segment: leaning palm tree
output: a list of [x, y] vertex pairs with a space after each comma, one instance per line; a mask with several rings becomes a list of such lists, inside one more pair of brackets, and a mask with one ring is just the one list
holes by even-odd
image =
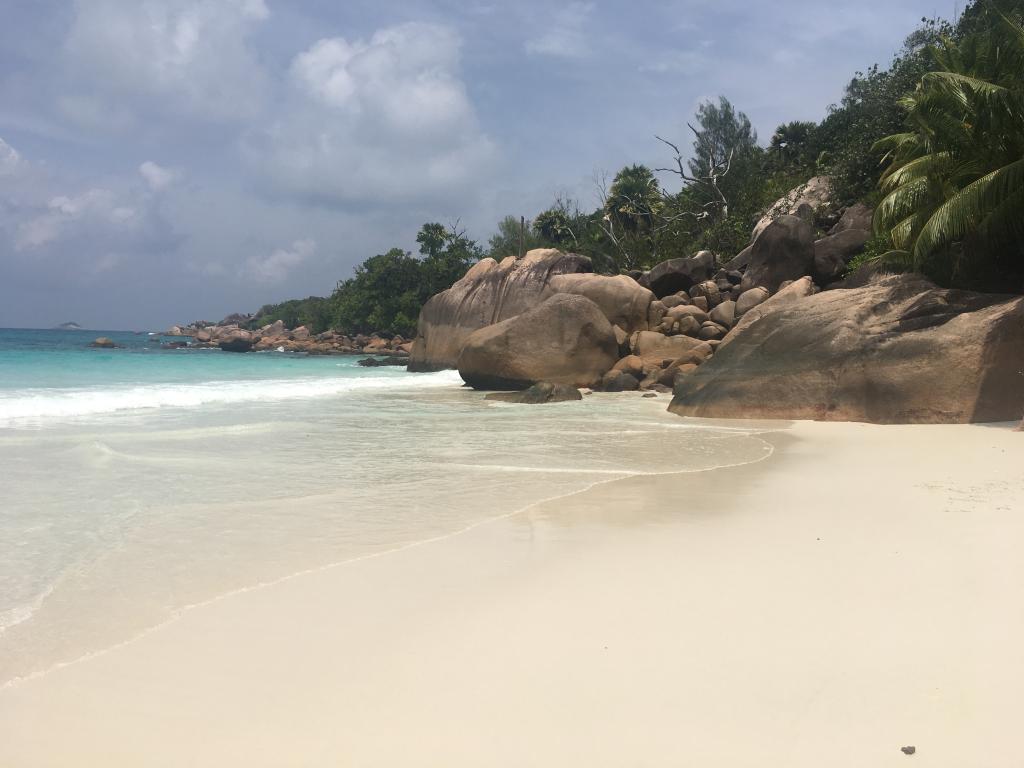
[[950, 41], [931, 51], [937, 68], [923, 77], [915, 92], [901, 102], [908, 112], [908, 131], [881, 139], [875, 146], [888, 164], [880, 183], [884, 196], [875, 213], [875, 231], [889, 239], [894, 249], [881, 256], [885, 261], [924, 271], [936, 257], [951, 264], [950, 272], [955, 275], [965, 256], [980, 252], [1008, 251], [1021, 255], [1020, 241], [1024, 240], [1024, 27], [1018, 14], [1012, 15], [993, 6], [987, 9], [990, 23], [958, 43]]

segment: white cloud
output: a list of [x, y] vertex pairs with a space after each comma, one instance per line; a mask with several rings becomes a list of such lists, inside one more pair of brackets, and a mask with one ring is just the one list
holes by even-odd
[[283, 281], [293, 269], [303, 263], [316, 252], [317, 244], [313, 239], [301, 239], [293, 242], [289, 247], [276, 249], [270, 255], [249, 257], [242, 270], [242, 275], [263, 283], [275, 283]]
[[138, 0], [128, 3], [117, 0], [76, 0], [74, 18], [64, 48], [68, 87], [57, 103], [68, 117], [84, 125], [100, 124], [122, 129], [133, 116], [125, 105], [137, 110], [141, 104], [169, 113], [181, 112], [212, 121], [232, 121], [254, 115], [260, 106], [264, 76], [246, 40], [254, 25], [268, 18], [269, 12], [263, 0]]
[[0, 176], [4, 176], [13, 175], [23, 167], [24, 163], [19, 153], [0, 137]]
[[21, 223], [18, 230], [16, 249], [23, 250], [38, 248], [60, 239], [69, 227], [83, 221], [93, 224], [99, 223], [114, 228], [131, 227], [137, 213], [135, 209], [119, 203], [114, 193], [106, 189], [93, 188], [77, 196], [60, 195], [49, 200], [45, 211]]
[[157, 197], [143, 189], [140, 178], [109, 179], [110, 185], [88, 187], [83, 190], [67, 192], [75, 183], [56, 175], [43, 164], [31, 163], [0, 138], [0, 252], [21, 256], [9, 265], [46, 263], [64, 280], [72, 281], [106, 272], [128, 259], [136, 259], [148, 254], [166, 254], [178, 246], [180, 238], [162, 214]]
[[361, 203], [413, 199], [446, 194], [476, 182], [494, 158], [495, 146], [482, 131], [459, 73], [460, 39], [451, 28], [436, 24], [410, 23], [378, 30], [369, 40], [322, 39], [294, 58], [290, 72], [289, 95], [281, 116], [264, 131], [250, 134], [244, 146], [253, 166], [270, 175], [279, 189], [297, 195], [334, 201]]
[[564, 7], [555, 11], [551, 19], [540, 34], [524, 43], [526, 52], [531, 54], [565, 58], [583, 58], [591, 54], [591, 46], [585, 28], [595, 6], [593, 2], [582, 2], [575, 0]]
[[145, 161], [139, 167], [139, 172], [151, 191], [155, 192], [164, 189], [176, 181], [181, 174], [176, 170], [164, 167], [152, 161]]

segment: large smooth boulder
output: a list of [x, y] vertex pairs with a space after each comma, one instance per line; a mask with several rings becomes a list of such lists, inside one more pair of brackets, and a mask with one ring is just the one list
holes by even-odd
[[749, 245], [732, 259], [722, 266], [724, 270], [729, 271], [744, 270], [749, 263], [752, 246]]
[[806, 218], [808, 210], [812, 219], [814, 212], [831, 204], [832, 192], [831, 180], [825, 176], [819, 176], [813, 178], [793, 189], [773, 204], [767, 213], [759, 220], [752, 233], [752, 241], [756, 239], [772, 222], [783, 216], [801, 214]]
[[517, 392], [497, 392], [486, 395], [484, 400], [492, 400], [520, 404], [542, 404], [582, 400], [582, 393], [575, 387], [547, 382], [540, 382], [527, 389]]
[[274, 322], [263, 327], [261, 330], [264, 336], [271, 337], [280, 337], [287, 334], [288, 330], [282, 320], [279, 319]]
[[709, 313], [709, 319], [717, 324], [731, 329], [735, 321], [736, 305], [735, 301], [729, 300], [721, 303]]
[[582, 296], [567, 294], [556, 294], [537, 306], [502, 322], [479, 329], [467, 337], [457, 361], [459, 373], [467, 384], [479, 389], [523, 389], [541, 381], [580, 387], [592, 387], [618, 361], [618, 346], [612, 325], [594, 302]]
[[666, 336], [658, 332], [646, 331], [635, 334], [632, 340], [633, 354], [642, 359], [645, 365], [660, 368], [666, 360], [698, 364], [703, 363], [713, 352], [712, 348], [707, 342], [683, 335], [675, 336]]
[[[788, 306], [801, 299], [815, 294], [815, 286], [811, 278], [808, 276], [790, 283], [773, 296], [766, 298], [745, 312], [734, 324], [731, 330], [722, 341], [722, 346], [730, 343], [744, 333], [751, 325], [772, 312]], [[754, 289], [754, 291], [764, 291], [764, 289]]]
[[1018, 420], [1024, 411], [1024, 298], [943, 290], [916, 274], [881, 278], [861, 288], [829, 291], [806, 296], [769, 312], [768, 302], [753, 312], [766, 312], [741, 333], [721, 344], [712, 360], [678, 382], [670, 410], [683, 416], [800, 419], [886, 423], [952, 423]]
[[243, 330], [236, 329], [218, 337], [218, 346], [222, 351], [240, 353], [249, 352], [253, 347], [256, 341], [250, 332]]
[[715, 255], [709, 251], [702, 251], [692, 257], [672, 259], [658, 264], [649, 271], [647, 281], [650, 288], [659, 299], [681, 291], [687, 291], [694, 285], [711, 279], [717, 269]]
[[627, 372], [612, 370], [607, 373], [603, 378], [599, 386], [602, 391], [611, 393], [636, 391], [640, 385], [640, 378]]
[[857, 203], [846, 208], [836, 225], [828, 232], [831, 236], [847, 230], [859, 230], [871, 232], [873, 225], [873, 210], [862, 203]]
[[112, 349], [119, 348], [120, 345], [116, 344], [114, 341], [107, 337], [98, 337], [88, 345], [95, 348]]
[[805, 221], [795, 216], [786, 215], [774, 220], [759, 234], [752, 247], [748, 266], [740, 286], [741, 292], [756, 287], [765, 287], [772, 293], [776, 292], [783, 282], [796, 279], [811, 273], [814, 262], [814, 235], [811, 226]]
[[651, 305], [655, 298], [654, 294], [626, 275], [612, 276], [576, 273], [553, 275], [548, 282], [548, 294], [564, 293], [584, 296], [594, 302], [602, 311], [611, 323], [620, 327], [628, 333], [647, 329]]
[[468, 270], [465, 276], [448, 289], [432, 297], [421, 310], [416, 338], [411, 352], [409, 370], [414, 371], [430, 371], [455, 367], [464, 343], [477, 330], [516, 316], [538, 305], [550, 296], [549, 280], [556, 275], [593, 272], [589, 257], [548, 249], [529, 251], [521, 260], [510, 256], [499, 262], [489, 258], [483, 259]]
[[848, 264], [854, 256], [863, 251], [871, 233], [862, 229], [844, 229], [814, 242], [813, 274], [818, 284], [823, 286], [832, 282], [845, 271]]
[[766, 288], [757, 287], [747, 290], [740, 294], [736, 302], [735, 317], [742, 317], [745, 313], [767, 300], [770, 294]]

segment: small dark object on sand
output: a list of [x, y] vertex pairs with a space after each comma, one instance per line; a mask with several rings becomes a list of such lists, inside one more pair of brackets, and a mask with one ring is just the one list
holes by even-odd
[[916, 753], [916, 746], [905, 746], [901, 748], [902, 752], [907, 755], [912, 755]]

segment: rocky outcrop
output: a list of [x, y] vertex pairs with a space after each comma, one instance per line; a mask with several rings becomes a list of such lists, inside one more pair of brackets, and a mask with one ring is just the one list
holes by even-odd
[[120, 348], [120, 345], [116, 344], [114, 341], [107, 337], [99, 337], [88, 345], [95, 348], [111, 349]]
[[465, 276], [448, 289], [432, 297], [421, 310], [417, 334], [410, 357], [410, 371], [429, 371], [455, 367], [464, 344], [475, 331], [514, 317], [538, 305], [551, 295], [549, 280], [558, 275], [592, 272], [592, 265], [588, 257], [549, 249], [529, 251], [521, 260], [510, 256], [499, 263], [489, 258], [482, 260], [469, 269]]
[[651, 269], [647, 276], [647, 284], [658, 299], [682, 291], [687, 291], [694, 285], [711, 279], [716, 270], [716, 259], [711, 251], [702, 251], [692, 257], [673, 259], [660, 263]]
[[823, 286], [832, 282], [846, 271], [847, 266], [854, 256], [863, 251], [866, 244], [870, 237], [870, 231], [859, 229], [845, 229], [818, 240], [814, 243], [813, 269], [812, 273], [817, 283]]
[[795, 216], [785, 215], [773, 221], [761, 231], [752, 245], [749, 261], [739, 289], [743, 291], [762, 286], [774, 294], [783, 282], [796, 279], [811, 273], [815, 255], [813, 230], [807, 222]]
[[237, 329], [218, 338], [217, 344], [221, 350], [227, 352], [242, 353], [249, 352], [255, 344], [255, 340], [252, 334], [245, 330]]
[[862, 203], [857, 203], [846, 208], [843, 212], [839, 220], [829, 232], [830, 235], [835, 235], [844, 231], [851, 230], [859, 230], [871, 232], [873, 225], [873, 210]]
[[773, 204], [769, 210], [756, 225], [753, 231], [752, 240], [756, 240], [758, 236], [775, 220], [786, 215], [796, 216], [802, 214], [799, 218], [813, 218], [815, 212], [830, 205], [832, 196], [831, 181], [827, 176], [818, 176], [795, 188]]
[[759, 287], [750, 289], [741, 293], [736, 303], [735, 315], [737, 318], [741, 317], [750, 310], [767, 300], [770, 294], [766, 288]]
[[633, 354], [643, 360], [644, 364], [660, 368], [675, 362], [701, 364], [712, 354], [712, 347], [705, 341], [683, 335], [667, 336], [657, 332], [647, 331], [635, 334], [632, 340]]
[[813, 295], [816, 287], [810, 277], [805, 277], [791, 283], [769, 298], [765, 289], [753, 289], [753, 291], [762, 291], [763, 299], [744, 313], [734, 324], [729, 334], [725, 336], [720, 347], [731, 343], [740, 336], [754, 323], [773, 311], [787, 306], [800, 299]]
[[287, 335], [288, 330], [283, 321], [279, 319], [271, 323], [264, 326], [260, 329], [263, 335], [269, 337], [279, 337]]
[[582, 393], [575, 387], [547, 382], [540, 382], [524, 390], [517, 392], [497, 392], [486, 395], [484, 400], [491, 400], [521, 404], [542, 404], [582, 400]]
[[611, 369], [618, 359], [618, 346], [612, 326], [596, 304], [583, 296], [557, 293], [537, 306], [506, 320], [476, 330], [465, 340], [457, 361], [458, 370], [465, 382], [474, 388], [504, 390], [522, 389], [542, 381], [587, 388], [598, 383], [605, 372]]
[[253, 316], [249, 314], [239, 313], [231, 313], [223, 319], [216, 325], [225, 326], [233, 325], [240, 326], [246, 324]]
[[560, 293], [584, 296], [595, 303], [611, 323], [630, 333], [648, 328], [649, 311], [655, 296], [651, 291], [639, 285], [636, 281], [625, 275], [613, 276], [575, 273], [554, 275], [548, 281], [548, 296]]
[[804, 419], [890, 423], [950, 423], [1018, 420], [1024, 412], [1024, 299], [939, 289], [919, 275], [887, 276], [858, 289], [834, 290], [807, 295], [810, 279], [789, 285], [789, 302], [780, 294], [749, 313], [751, 318], [739, 334], [741, 322], [708, 363], [677, 380], [671, 411], [684, 416]]

